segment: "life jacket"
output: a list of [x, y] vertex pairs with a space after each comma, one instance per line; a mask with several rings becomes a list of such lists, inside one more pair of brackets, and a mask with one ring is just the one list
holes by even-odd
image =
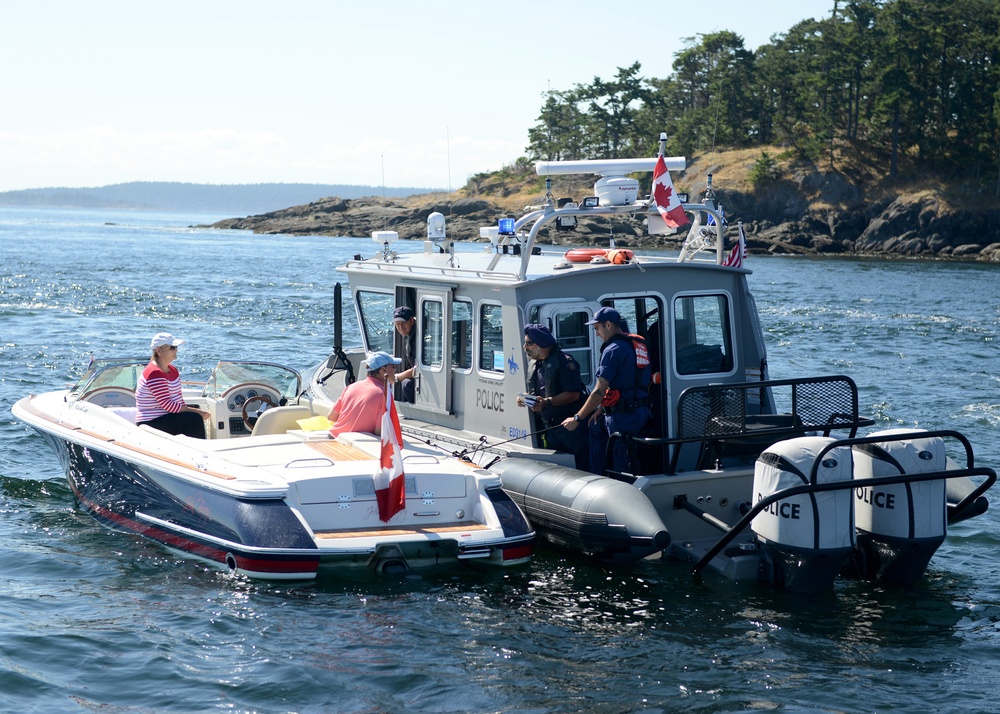
[[[632, 392], [633, 398], [626, 400], [625, 411], [633, 411], [639, 406], [645, 404], [647, 397], [648, 379], [644, 387], [642, 378], [643, 370], [650, 368], [651, 364], [647, 342], [641, 335], [629, 333], [621, 333], [611, 338], [621, 340], [630, 344], [633, 349], [635, 360], [635, 378]], [[617, 389], [607, 389], [601, 403], [606, 410], [617, 405], [621, 399], [621, 391]]]

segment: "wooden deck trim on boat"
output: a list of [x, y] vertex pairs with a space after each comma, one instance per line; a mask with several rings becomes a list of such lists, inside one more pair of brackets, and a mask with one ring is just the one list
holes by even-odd
[[335, 461], [368, 461], [375, 460], [377, 457], [367, 453], [350, 444], [346, 444], [333, 440], [326, 440], [322, 441], [310, 441], [306, 442], [309, 446]]
[[[124, 447], [135, 452], [152, 457], [158, 458], [158, 460], [188, 468], [192, 468], [192, 464], [178, 460], [164, 457], [160, 454], [143, 449], [142, 448], [121, 442], [115, 442]], [[197, 468], [196, 470], [200, 473], [224, 480], [234, 480], [237, 478], [230, 474], [222, 473], [205, 469]]]
[[317, 538], [330, 539], [361, 537], [392, 537], [410, 535], [417, 533], [450, 533], [489, 530], [489, 526], [476, 523], [468, 524], [453, 524], [429, 527], [416, 526], [407, 528], [400, 527], [396, 528], [384, 528], [366, 529], [355, 531], [318, 531], [314, 534]]
[[[33, 414], [44, 420], [80, 434], [108, 443], [113, 443], [123, 449], [147, 456], [153, 457], [163, 462], [187, 468], [192, 468], [192, 464], [180, 460], [168, 458], [158, 453], [122, 441], [107, 437], [101, 434], [53, 418], [36, 408], [32, 403], [35, 397], [31, 396], [24, 407]], [[199, 469], [200, 473], [224, 480], [236, 480], [234, 475]]]

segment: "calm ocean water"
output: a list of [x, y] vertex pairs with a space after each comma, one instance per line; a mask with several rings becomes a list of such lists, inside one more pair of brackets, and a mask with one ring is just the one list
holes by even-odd
[[[543, 549], [529, 567], [503, 572], [460, 568], [402, 578], [363, 576], [290, 586], [240, 581], [137, 538], [107, 531], [78, 509], [53, 453], [9, 413], [12, 403], [25, 394], [58, 388], [77, 378], [90, 356], [146, 355], [149, 336], [164, 328], [187, 340], [178, 362], [185, 379], [202, 379], [218, 358], [258, 358], [306, 368], [326, 356], [332, 341], [332, 287], [343, 259], [375, 249], [370, 240], [268, 236], [190, 228], [223, 217], [0, 208], [0, 710], [16, 712], [510, 712], [778, 712], [998, 711], [1000, 667], [1000, 493], [991, 494], [996, 510], [953, 528], [920, 586], [909, 592], [841, 581], [832, 593], [809, 599], [708, 577], [696, 584], [682, 565], [655, 562], [615, 571]], [[887, 426], [956, 428], [971, 437], [980, 463], [1000, 469], [1000, 301], [995, 293], [1000, 267], [958, 263], [862, 261], [750, 256], [748, 261], [775, 378], [838, 372], [856, 378], [863, 411]], [[351, 317], [344, 330], [358, 334]]]

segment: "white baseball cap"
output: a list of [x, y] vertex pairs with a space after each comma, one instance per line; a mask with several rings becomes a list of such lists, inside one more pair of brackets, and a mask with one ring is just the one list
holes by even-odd
[[164, 332], [159, 332], [151, 339], [151, 349], [153, 350], [163, 346], [172, 346], [176, 347], [184, 343], [184, 340], [176, 339], [172, 334]]

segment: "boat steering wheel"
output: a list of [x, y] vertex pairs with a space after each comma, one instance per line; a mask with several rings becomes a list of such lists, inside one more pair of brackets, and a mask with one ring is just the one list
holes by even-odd
[[247, 398], [242, 407], [242, 418], [248, 430], [252, 432], [254, 426], [258, 418], [249, 416], [248, 409], [251, 403], [258, 401], [262, 402], [272, 408], [276, 406], [269, 396], [265, 395], [258, 395]]

